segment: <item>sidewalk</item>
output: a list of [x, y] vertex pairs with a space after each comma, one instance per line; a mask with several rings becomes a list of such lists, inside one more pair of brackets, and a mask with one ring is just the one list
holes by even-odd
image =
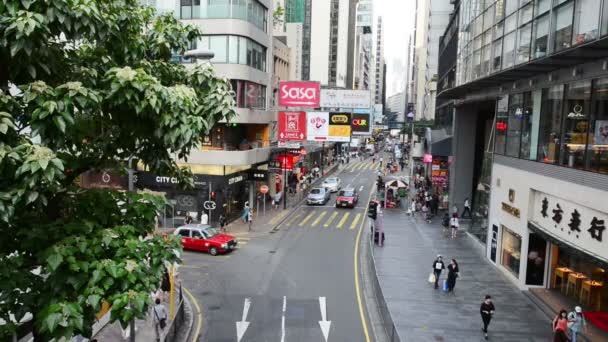
[[[491, 294], [497, 310], [489, 328], [490, 341], [535, 341], [544, 342], [549, 341], [552, 335], [550, 322], [543, 313], [494, 266], [484, 257], [481, 245], [466, 234], [462, 234], [455, 240], [446, 239], [443, 235], [439, 217], [429, 225], [421, 217], [411, 218], [401, 209], [383, 210], [383, 218], [386, 241], [384, 247], [374, 247], [374, 254], [379, 282], [386, 302], [401, 341], [483, 341], [482, 326], [479, 310], [484, 295]], [[440, 290], [436, 290], [427, 281], [431, 269], [431, 265], [437, 254], [441, 254], [447, 266], [451, 258], [456, 258], [460, 267], [460, 274], [453, 294], [447, 294]], [[447, 270], [442, 273], [441, 283], [447, 275]]]

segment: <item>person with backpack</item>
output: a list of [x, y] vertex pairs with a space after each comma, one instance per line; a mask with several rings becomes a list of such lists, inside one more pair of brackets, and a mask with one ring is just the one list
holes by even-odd
[[586, 328], [586, 322], [584, 317], [582, 313], [582, 309], [580, 306], [576, 306], [574, 311], [568, 314], [568, 322], [567, 326], [570, 333], [570, 337], [572, 342], [576, 342], [578, 333], [582, 331]]
[[153, 309], [154, 313], [155, 328], [157, 341], [160, 341], [160, 339], [162, 332], [166, 326], [168, 316], [165, 307], [161, 303], [160, 297], [155, 300], [155, 305]]

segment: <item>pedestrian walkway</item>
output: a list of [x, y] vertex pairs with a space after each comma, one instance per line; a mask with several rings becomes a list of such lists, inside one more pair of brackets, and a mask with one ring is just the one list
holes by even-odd
[[[549, 321], [539, 309], [494, 266], [485, 258], [483, 249], [478, 242], [464, 234], [453, 240], [444, 237], [439, 218], [429, 225], [418, 217], [411, 218], [402, 209], [388, 210], [383, 212], [383, 224], [386, 235], [385, 247], [374, 247], [377, 275], [389, 310], [397, 331], [402, 341], [483, 341], [482, 326], [479, 309], [484, 296], [488, 294], [492, 295], [496, 308], [496, 313], [489, 329], [490, 340], [521, 342], [526, 341], [545, 342], [551, 339], [551, 326]], [[437, 254], [442, 254], [447, 267], [450, 258], [455, 258], [460, 266], [460, 274], [453, 294], [448, 294], [434, 288], [427, 280], [431, 271], [431, 265]], [[441, 283], [448, 274], [444, 271], [441, 276]]]

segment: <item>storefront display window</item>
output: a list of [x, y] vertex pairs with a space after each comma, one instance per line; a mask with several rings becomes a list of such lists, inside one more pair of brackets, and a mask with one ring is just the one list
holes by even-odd
[[526, 279], [526, 285], [543, 286], [544, 284], [545, 267], [546, 261], [547, 244], [546, 240], [536, 234], [532, 233], [529, 236], [528, 249]]
[[574, 15], [574, 27], [573, 44], [580, 44], [598, 38], [599, 13], [600, 13], [601, 0], [577, 0]]
[[588, 170], [603, 173], [608, 173], [608, 77], [594, 80], [593, 89], [593, 111], [591, 117], [590, 132], [588, 142], [586, 161]]
[[519, 157], [521, 138], [521, 130], [524, 113], [523, 106], [523, 93], [514, 94], [509, 97], [508, 123], [507, 132], [506, 155], [513, 157]]
[[515, 233], [502, 225], [502, 242], [501, 247], [502, 253], [501, 264], [518, 278], [519, 276], [519, 272], [521, 255], [521, 236]]
[[501, 96], [497, 101], [497, 108], [495, 128], [495, 139], [494, 152], [501, 155], [505, 153], [506, 139], [506, 134], [508, 126], [507, 119], [508, 121], [508, 96]]
[[530, 155], [531, 136], [532, 124], [532, 119], [533, 117], [532, 113], [534, 105], [533, 101], [532, 92], [524, 92], [523, 95], [523, 111], [521, 119], [521, 139], [520, 154], [520, 158], [528, 159]]
[[559, 51], [570, 47], [572, 40], [572, 30], [573, 10], [574, 10], [573, 1], [567, 4], [553, 10], [554, 16], [553, 24], [554, 30], [554, 51]]
[[557, 162], [560, 149], [561, 139], [560, 131], [561, 129], [563, 97], [563, 85], [559, 85], [544, 89], [542, 95], [541, 113], [539, 135], [538, 160], [545, 163], [555, 163]]
[[577, 168], [584, 169], [584, 159], [588, 133], [589, 118], [591, 103], [591, 80], [585, 80], [572, 83], [567, 85], [567, 89], [564, 112], [563, 137], [564, 144], [562, 146], [564, 152], [561, 159], [561, 165]]

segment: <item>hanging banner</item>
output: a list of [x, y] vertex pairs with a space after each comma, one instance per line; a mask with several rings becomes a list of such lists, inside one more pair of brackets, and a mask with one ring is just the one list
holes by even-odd
[[306, 127], [307, 133], [307, 139], [310, 141], [327, 141], [329, 133], [329, 112], [307, 112], [307, 123]]
[[329, 130], [328, 141], [339, 142], [349, 142], [351, 137], [351, 113], [329, 113]]
[[279, 82], [279, 107], [310, 107], [315, 108], [319, 107], [320, 95], [320, 82], [298, 81], [286, 81], [284, 82]]
[[279, 112], [279, 118], [278, 116], [279, 124], [279, 128], [278, 135], [279, 141], [301, 141], [306, 140], [306, 112]]
[[371, 92], [368, 90], [355, 90], [333, 89], [321, 89], [320, 107], [325, 108], [354, 108], [367, 109], [371, 108]]

